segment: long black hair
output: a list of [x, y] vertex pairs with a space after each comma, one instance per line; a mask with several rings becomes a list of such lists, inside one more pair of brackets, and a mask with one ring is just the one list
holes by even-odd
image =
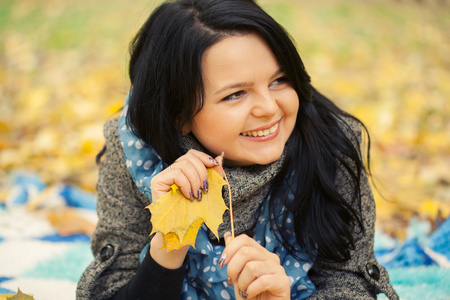
[[[131, 57], [129, 71], [132, 86], [127, 116], [130, 126], [134, 133], [157, 151], [163, 161], [169, 164], [183, 154], [177, 147], [177, 141], [184, 125], [202, 108], [204, 91], [202, 71], [202, 55], [208, 48], [228, 36], [254, 33], [263, 38], [273, 52], [299, 98], [300, 104], [295, 127], [287, 145], [285, 163], [276, 178], [271, 193], [270, 208], [274, 213], [275, 201], [281, 201], [294, 216], [295, 234], [300, 245], [313, 257], [335, 261], [342, 261], [350, 259], [350, 250], [354, 245], [353, 233], [356, 227], [363, 230], [360, 211], [354, 208], [353, 201], [359, 201], [361, 196], [359, 183], [364, 167], [355, 134], [346, 121], [352, 119], [360, 123], [357, 119], [344, 112], [313, 88], [301, 59], [291, 38], [277, 22], [252, 1], [246, 0], [179, 0], [165, 2], [154, 11], [135, 37], [130, 46]], [[353, 199], [345, 199], [337, 189], [335, 182], [338, 168], [343, 169], [353, 189]], [[287, 249], [295, 255], [297, 250], [287, 243], [286, 223], [279, 224], [272, 219], [273, 223], [280, 235], [280, 240]], [[287, 199], [285, 189], [293, 189], [296, 199]], [[285, 178], [292, 171], [296, 174], [287, 186]]]

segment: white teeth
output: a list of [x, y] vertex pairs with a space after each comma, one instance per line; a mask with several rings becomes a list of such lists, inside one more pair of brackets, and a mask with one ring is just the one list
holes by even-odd
[[275, 132], [278, 128], [278, 123], [275, 124], [275, 125], [268, 129], [264, 130], [254, 131], [250, 131], [241, 133], [241, 135], [245, 136], [249, 136], [258, 137], [266, 136]]
[[276, 126], [271, 127], [269, 130], [270, 133], [274, 133], [278, 128], [278, 124], [278, 123], [274, 125]]

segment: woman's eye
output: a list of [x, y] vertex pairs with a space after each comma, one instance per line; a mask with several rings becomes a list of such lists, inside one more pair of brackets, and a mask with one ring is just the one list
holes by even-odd
[[285, 76], [281, 76], [283, 77], [280, 77], [274, 80], [269, 86], [269, 87], [273, 87], [277, 86], [282, 85], [288, 82], [288, 78]]
[[222, 99], [222, 101], [236, 100], [244, 96], [245, 94], [245, 92], [243, 91], [239, 91], [237, 92], [232, 94]]

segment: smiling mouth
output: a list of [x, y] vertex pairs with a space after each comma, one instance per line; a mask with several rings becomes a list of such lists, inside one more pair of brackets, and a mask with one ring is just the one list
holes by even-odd
[[240, 135], [246, 136], [257, 137], [262, 137], [267, 136], [277, 131], [279, 124], [280, 123], [276, 123], [275, 125], [268, 129], [255, 131], [249, 131], [240, 133]]

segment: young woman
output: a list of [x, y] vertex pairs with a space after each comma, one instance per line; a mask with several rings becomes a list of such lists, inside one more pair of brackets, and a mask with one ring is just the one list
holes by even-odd
[[[372, 299], [382, 292], [392, 299], [398, 298], [390, 283], [387, 272], [375, 260], [373, 250], [375, 209], [359, 147], [361, 140], [361, 122], [342, 111], [314, 88], [293, 43], [282, 27], [251, 0], [180, 0], [165, 3], [155, 10], [132, 42], [130, 67], [131, 89], [120, 118], [105, 124], [106, 154], [101, 165], [98, 186], [98, 206], [99, 222], [92, 238], [92, 247], [95, 259], [79, 280], [77, 299], [305, 299]], [[218, 168], [219, 163], [223, 165], [230, 182], [234, 211], [236, 239], [231, 238], [229, 214], [225, 213], [224, 222], [219, 228], [219, 242], [205, 226], [199, 230], [195, 247], [186, 247], [168, 252], [162, 248], [162, 235], [147, 236], [151, 232], [150, 215], [144, 207], [169, 191], [174, 182], [188, 199], [200, 201], [208, 193], [207, 168]]]

